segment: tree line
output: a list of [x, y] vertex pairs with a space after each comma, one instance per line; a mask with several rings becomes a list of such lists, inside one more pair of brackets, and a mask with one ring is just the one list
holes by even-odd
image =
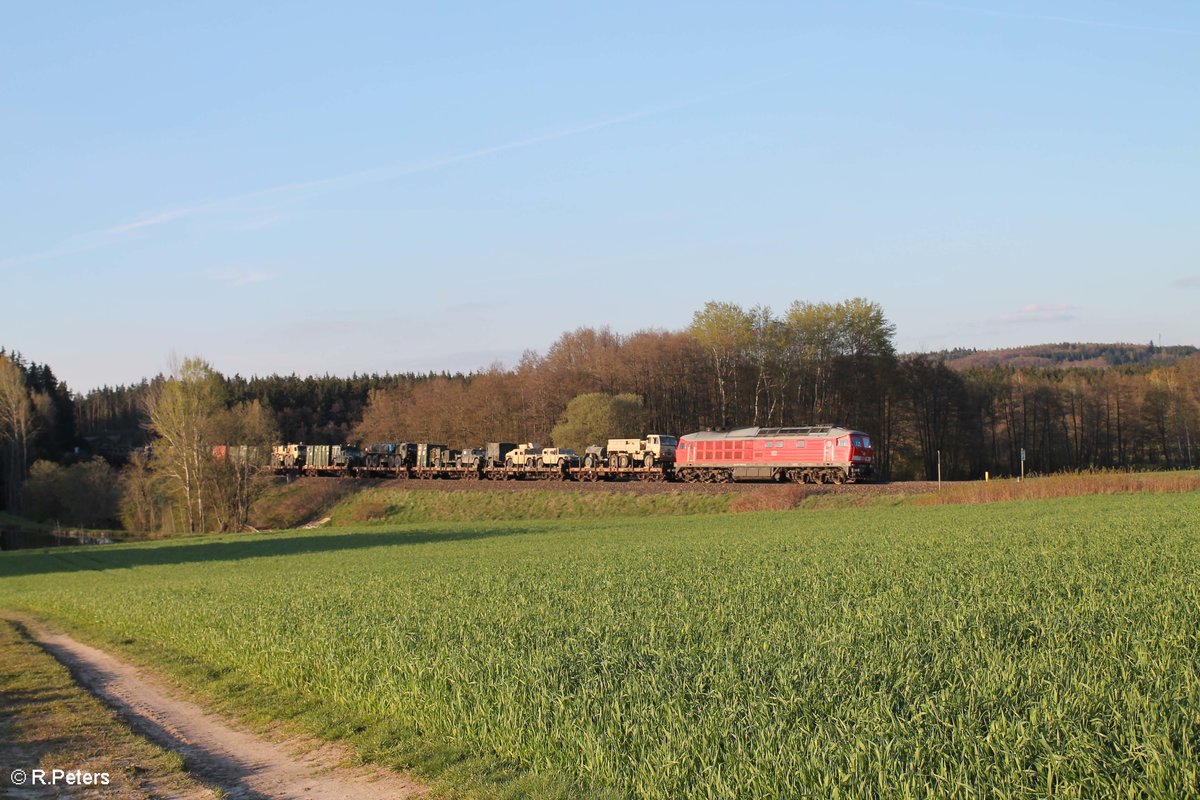
[[[30, 465], [44, 460], [26, 497], [31, 509], [70, 516], [67, 499], [87, 485], [120, 501], [84, 507], [123, 518], [128, 527], [202, 530], [243, 526], [255, 489], [253, 460], [214, 462], [213, 444], [259, 444], [262, 459], [272, 442], [343, 443], [426, 441], [471, 448], [487, 441], [533, 441], [578, 448], [606, 437], [741, 427], [841, 423], [873, 434], [879, 470], [890, 479], [934, 478], [940, 460], [943, 476], [953, 479], [1017, 474], [1024, 451], [1027, 472], [1196, 467], [1200, 462], [1200, 353], [1177, 358], [1139, 345], [1061, 347], [1067, 365], [1020, 367], [945, 354], [897, 354], [894, 328], [878, 304], [856, 298], [836, 303], [795, 302], [782, 311], [713, 301], [696, 311], [688, 328], [617, 333], [607, 328], [584, 327], [562, 334], [545, 353], [527, 351], [513, 368], [497, 366], [469, 374], [225, 377], [201, 359], [188, 359], [170, 374], [73, 397], [48, 368], [0, 351], [0, 444], [4, 505], [19, 509]], [[89, 458], [96, 455], [123, 472], [111, 482]], [[1100, 366], [1095, 352], [1119, 355], [1120, 366]]]

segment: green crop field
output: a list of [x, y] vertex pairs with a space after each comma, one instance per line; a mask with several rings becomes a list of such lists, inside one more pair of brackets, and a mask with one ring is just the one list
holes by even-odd
[[279, 719], [347, 741], [366, 758], [431, 776], [444, 793], [482, 796], [687, 798], [804, 797], [1181, 797], [1200, 793], [1200, 493], [1078, 498], [960, 507], [863, 509], [584, 521], [464, 523], [211, 538], [0, 556], [0, 607], [28, 611], [162, 670], [221, 704], [260, 719]]

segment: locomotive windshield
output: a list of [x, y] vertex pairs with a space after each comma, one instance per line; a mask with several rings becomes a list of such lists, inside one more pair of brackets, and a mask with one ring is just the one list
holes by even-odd
[[870, 448], [871, 444], [870, 437], [863, 435], [856, 435], [852, 437], [852, 443], [854, 447], [865, 448]]

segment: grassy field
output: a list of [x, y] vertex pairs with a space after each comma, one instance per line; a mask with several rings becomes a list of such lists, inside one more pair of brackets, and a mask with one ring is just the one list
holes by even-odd
[[28, 611], [155, 666], [234, 709], [345, 739], [369, 759], [431, 775], [448, 795], [560, 797], [1180, 797], [1200, 790], [1200, 494], [1084, 497], [971, 506], [909, 507], [633, 519], [453, 523], [202, 539], [0, 555], [0, 606]]

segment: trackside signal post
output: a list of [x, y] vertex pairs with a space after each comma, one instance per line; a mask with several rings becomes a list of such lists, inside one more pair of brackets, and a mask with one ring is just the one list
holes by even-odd
[[1023, 481], [1024, 476], [1025, 472], [1026, 450], [1022, 447], [1020, 450], [1020, 474], [1019, 481]]

